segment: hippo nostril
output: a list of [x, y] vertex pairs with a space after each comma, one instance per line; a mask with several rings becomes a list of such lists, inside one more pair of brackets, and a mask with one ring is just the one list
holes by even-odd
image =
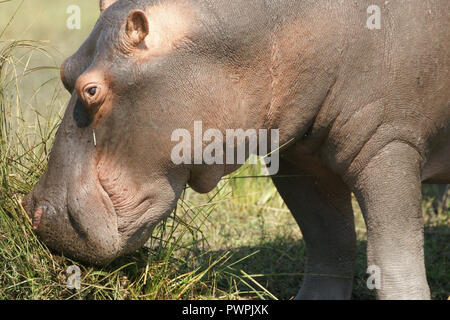
[[34, 213], [32, 219], [32, 224], [33, 230], [37, 230], [41, 221], [42, 216], [45, 212], [46, 210], [46, 206], [40, 206]]

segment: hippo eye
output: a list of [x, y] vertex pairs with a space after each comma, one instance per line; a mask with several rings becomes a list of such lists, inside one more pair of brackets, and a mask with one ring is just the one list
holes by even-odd
[[97, 91], [97, 87], [92, 87], [88, 89], [87, 92], [91, 97], [95, 96], [95, 95]]

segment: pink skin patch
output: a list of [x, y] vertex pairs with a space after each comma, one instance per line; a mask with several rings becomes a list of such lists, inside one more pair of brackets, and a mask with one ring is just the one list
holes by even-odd
[[41, 221], [41, 218], [44, 212], [44, 209], [41, 207], [35, 211], [35, 212], [32, 219], [33, 230], [36, 230], [38, 228]]

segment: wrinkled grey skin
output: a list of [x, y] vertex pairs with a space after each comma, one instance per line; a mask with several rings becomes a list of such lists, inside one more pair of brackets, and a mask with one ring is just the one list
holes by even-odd
[[[351, 196], [354, 191], [364, 214], [368, 232], [368, 265], [381, 268], [381, 286], [376, 293], [380, 299], [429, 299], [430, 295], [425, 273], [423, 223], [421, 211], [421, 183], [450, 184], [450, 30], [448, 0], [371, 1], [179, 0], [159, 0], [159, 8], [183, 7], [182, 17], [168, 19], [146, 16], [151, 25], [147, 34], [143, 15], [130, 15], [133, 10], [140, 9], [158, 16], [155, 1], [103, 1], [105, 10], [90, 36], [77, 53], [62, 65], [62, 81], [73, 94], [55, 141], [47, 171], [25, 202], [38, 234], [46, 244], [68, 256], [92, 263], [103, 264], [143, 246], [157, 223], [171, 212], [186, 184], [200, 192], [211, 191], [220, 179], [237, 168], [232, 166], [174, 165], [170, 159], [172, 131], [179, 128], [193, 129], [193, 121], [202, 120], [205, 128], [217, 128], [223, 132], [230, 128], [280, 128], [281, 160], [280, 176], [293, 175], [298, 177], [273, 177], [277, 188], [300, 225], [307, 247], [308, 260], [305, 277], [298, 299], [347, 299], [351, 296], [355, 251], [355, 234]], [[87, 103], [78, 103], [90, 78], [101, 84], [101, 92], [108, 95], [100, 110], [83, 117]], [[367, 7], [373, 3], [381, 8], [382, 27], [379, 31], [366, 29]], [[157, 32], [167, 34], [167, 40], [158, 42]], [[104, 110], [104, 115], [98, 123], [91, 121]], [[92, 142], [94, 127], [97, 146]]]

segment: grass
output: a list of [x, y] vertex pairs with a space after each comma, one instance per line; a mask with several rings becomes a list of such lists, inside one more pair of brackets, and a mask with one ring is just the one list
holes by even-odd
[[[0, 29], [0, 137], [0, 299], [289, 299], [295, 296], [302, 282], [305, 259], [305, 246], [298, 227], [269, 179], [265, 178], [246, 179], [241, 177], [260, 175], [261, 167], [246, 166], [230, 177], [225, 178], [213, 192], [207, 195], [200, 195], [187, 188], [174, 213], [158, 226], [146, 247], [103, 268], [83, 265], [52, 253], [32, 232], [28, 219], [20, 203], [21, 198], [32, 189], [45, 169], [52, 143], [67, 97], [57, 79], [57, 68], [62, 57], [58, 51], [70, 53], [68, 48], [55, 47], [59, 40], [48, 41], [41, 35], [50, 29], [41, 20], [32, 21], [33, 37], [17, 41], [24, 33], [15, 29], [15, 20], [22, 26], [26, 19], [19, 1], [0, 2], [0, 15], [5, 23]], [[426, 257], [428, 277], [433, 299], [447, 299], [450, 291], [449, 251], [450, 235], [448, 204], [436, 212], [432, 206], [435, 192], [429, 187], [423, 202], [424, 215], [426, 222]], [[366, 288], [365, 227], [358, 205], [354, 202], [358, 240], [353, 299], [374, 299], [374, 293]], [[75, 263], [82, 269], [81, 291], [67, 289], [67, 268]], [[44, 16], [64, 11], [65, 0], [60, 5], [44, 0], [39, 2]], [[37, 1], [29, 1], [22, 5], [36, 6]], [[71, 49], [75, 50], [79, 43], [77, 39]], [[51, 4], [50, 12], [43, 10]], [[8, 10], [2, 10], [5, 5], [9, 5]]]

